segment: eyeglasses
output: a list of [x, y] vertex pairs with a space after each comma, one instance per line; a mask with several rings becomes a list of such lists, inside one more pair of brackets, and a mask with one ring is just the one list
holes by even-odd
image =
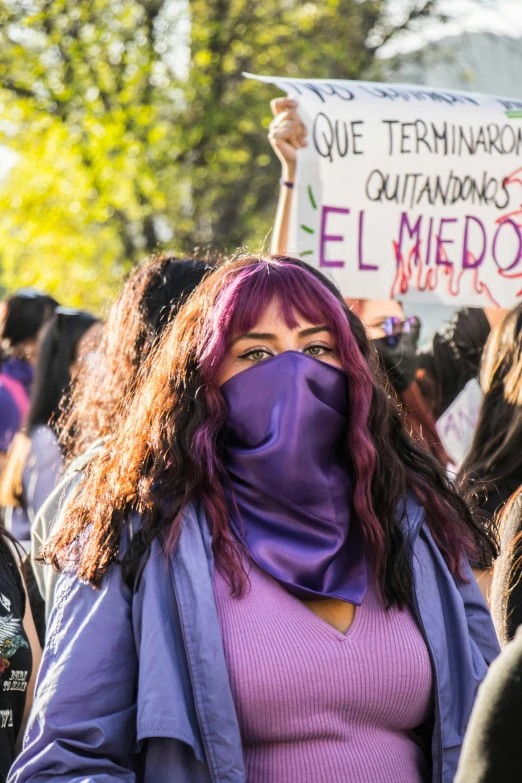
[[380, 325], [385, 333], [385, 338], [390, 346], [396, 346], [403, 334], [410, 334], [415, 344], [419, 341], [421, 326], [421, 319], [417, 316], [412, 316], [402, 321], [398, 316], [386, 318]]

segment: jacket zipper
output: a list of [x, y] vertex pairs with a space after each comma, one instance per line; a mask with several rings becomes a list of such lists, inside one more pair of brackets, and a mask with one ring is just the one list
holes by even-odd
[[[434, 684], [435, 708], [435, 730], [437, 733], [438, 757], [439, 770], [436, 779], [437, 783], [442, 783], [443, 755], [442, 742], [441, 719], [439, 699], [437, 671], [435, 663], [435, 658], [425, 630], [425, 628], [419, 608], [417, 597], [415, 588], [412, 590], [413, 596], [415, 612], [420, 628], [430, 659], [432, 668]], [[411, 562], [412, 572], [413, 575], [413, 562]]]
[[193, 676], [193, 663], [187, 642], [187, 638], [184, 605], [180, 601], [178, 586], [171, 562], [170, 563], [171, 574], [177, 605], [180, 610], [181, 626], [185, 650], [189, 664], [189, 669], [196, 711], [197, 718], [208, 767], [210, 779], [214, 783], [218, 783], [217, 775], [214, 769], [207, 736], [203, 726], [199, 696], [197, 695]]

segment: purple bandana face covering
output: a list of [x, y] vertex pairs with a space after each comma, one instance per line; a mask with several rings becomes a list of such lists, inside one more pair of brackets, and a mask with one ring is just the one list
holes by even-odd
[[346, 443], [348, 399], [348, 380], [344, 371], [301, 353], [290, 351], [264, 361], [233, 377], [222, 385], [221, 390], [228, 407], [225, 465], [231, 480], [236, 509], [231, 501], [231, 525], [239, 540], [243, 542], [254, 561], [300, 599], [337, 598], [359, 606], [366, 591], [367, 577], [362, 541], [356, 527], [352, 501], [352, 480], [346, 462]]

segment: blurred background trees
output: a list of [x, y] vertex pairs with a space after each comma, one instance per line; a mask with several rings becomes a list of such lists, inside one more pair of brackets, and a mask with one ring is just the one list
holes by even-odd
[[302, 77], [379, 78], [378, 50], [396, 32], [437, 13], [436, 0], [402, 2], [399, 17], [392, 17], [386, 0], [320, 0], [305, 3], [289, 0], [0, 0], [0, 144], [17, 156], [0, 183], [0, 286], [7, 290], [23, 284], [46, 288], [68, 303], [102, 309], [132, 261], [165, 245], [188, 254], [197, 246], [232, 251], [243, 244], [258, 250], [270, 232], [278, 190], [278, 167], [265, 140], [274, 89], [242, 78], [241, 71]]

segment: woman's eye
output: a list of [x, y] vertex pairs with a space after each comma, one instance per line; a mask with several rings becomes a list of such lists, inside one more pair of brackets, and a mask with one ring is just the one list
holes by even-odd
[[258, 362], [271, 357], [273, 355], [264, 349], [255, 349], [242, 355], [240, 358], [246, 359], [254, 362]]
[[322, 345], [313, 345], [307, 347], [304, 352], [312, 356], [319, 356], [328, 353], [332, 353], [332, 349], [326, 346]]

